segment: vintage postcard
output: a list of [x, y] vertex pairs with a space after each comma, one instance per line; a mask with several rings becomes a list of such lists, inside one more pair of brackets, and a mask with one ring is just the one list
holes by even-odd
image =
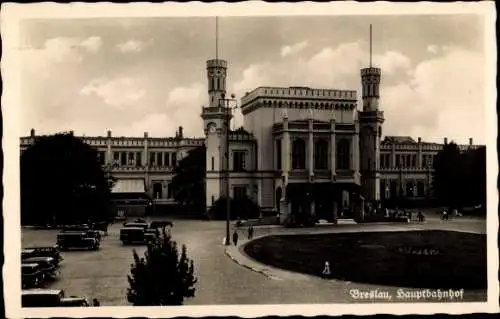
[[153, 317], [224, 315], [255, 317], [269, 315], [412, 314], [498, 312], [498, 222], [497, 161], [495, 8], [492, 2], [462, 3], [316, 3], [274, 4], [250, 2], [234, 4], [3, 4], [1, 16], [5, 176], [4, 218], [6, 234], [4, 275], [7, 316], [15, 318], [72, 316]]

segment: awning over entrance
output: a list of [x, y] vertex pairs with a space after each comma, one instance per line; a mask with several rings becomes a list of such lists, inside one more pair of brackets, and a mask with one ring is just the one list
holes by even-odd
[[144, 194], [145, 192], [145, 183], [144, 179], [118, 179], [113, 187], [111, 191], [111, 193], [116, 194]]

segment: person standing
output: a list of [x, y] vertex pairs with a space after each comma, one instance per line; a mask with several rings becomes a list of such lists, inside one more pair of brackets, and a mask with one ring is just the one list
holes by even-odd
[[446, 209], [444, 209], [442, 215], [443, 213], [443, 220], [446, 220], [444, 221], [448, 220], [448, 213]]
[[238, 240], [238, 234], [236, 230], [235, 230], [232, 237], [234, 246], [237, 246]]
[[248, 231], [248, 238], [250, 241], [253, 237], [253, 233], [254, 231], [253, 226], [249, 226]]

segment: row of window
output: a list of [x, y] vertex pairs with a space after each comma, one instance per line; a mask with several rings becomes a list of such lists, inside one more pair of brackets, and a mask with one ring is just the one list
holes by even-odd
[[[404, 168], [418, 168], [417, 154], [395, 154], [395, 163], [392, 163], [391, 156], [392, 158], [392, 154], [381, 154], [380, 159], [380, 167], [383, 168], [399, 167]], [[422, 154], [422, 168], [430, 168], [432, 167], [435, 155], [427, 154]]]
[[[328, 169], [329, 155], [329, 142], [324, 139], [317, 139], [314, 143], [314, 169]], [[306, 169], [306, 143], [304, 139], [297, 138], [292, 143], [292, 169]], [[337, 143], [336, 152], [336, 169], [351, 169], [350, 142], [348, 139], [342, 139]], [[277, 155], [276, 166], [278, 170], [282, 170], [282, 142], [278, 139], [276, 142], [276, 153]]]
[[397, 180], [386, 181], [388, 180], [381, 180], [380, 191], [382, 198], [395, 198], [399, 196], [412, 197], [425, 197], [425, 181], [416, 181], [418, 182], [410, 181], [405, 182], [401, 185]]
[[[233, 189], [233, 199], [241, 199], [248, 198], [247, 187], [248, 186], [242, 185], [238, 186], [234, 186]], [[216, 199], [214, 195], [212, 195], [211, 198], [211, 202], [212, 206], [214, 204]]]
[[[232, 157], [233, 161], [232, 170], [238, 172], [243, 172], [247, 170], [246, 164], [246, 160], [247, 152], [248, 151], [236, 150], [232, 152]], [[215, 168], [215, 158], [211, 156], [211, 170], [213, 171]]]
[[298, 95], [311, 96], [325, 96], [332, 97], [330, 96], [337, 97], [354, 97], [354, 92], [338, 91], [317, 90], [303, 89], [294, 89], [282, 90], [284, 89], [278, 90], [279, 89], [272, 90], [272, 89], [268, 91], [269, 90], [264, 90], [264, 94], [292, 94], [297, 95], [298, 91]]
[[[142, 152], [129, 152], [123, 151], [121, 152], [112, 152], [112, 158], [115, 165], [122, 166], [132, 166], [139, 167], [143, 166], [142, 157]], [[149, 166], [156, 167], [175, 167], [177, 160], [176, 153], [172, 152], [149, 152], [149, 162], [148, 160]], [[102, 165], [106, 164], [106, 151], [98, 151], [98, 162]]]

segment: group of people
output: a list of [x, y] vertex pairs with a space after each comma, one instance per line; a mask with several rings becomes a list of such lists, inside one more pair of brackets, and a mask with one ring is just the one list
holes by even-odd
[[[450, 216], [450, 215], [446, 209], [444, 209], [441, 214], [442, 216], [442, 220], [448, 221]], [[459, 213], [457, 209], [453, 209], [451, 214], [455, 217], [462, 216], [461, 213]]]
[[[239, 238], [238, 231], [235, 229], [232, 236], [232, 239], [234, 246], [237, 246], [238, 240]], [[252, 227], [251, 224], [248, 228], [248, 240], [249, 240], [253, 239], [254, 231], [253, 225]]]
[[[388, 209], [386, 207], [385, 212], [385, 216], [387, 217], [398, 218], [402, 218], [406, 217], [410, 221], [412, 220], [413, 216], [413, 212], [411, 211], [406, 211], [405, 209], [401, 210], [400, 209], [396, 209], [390, 213]], [[423, 222], [425, 219], [425, 217], [421, 211], [419, 211], [415, 214], [418, 222]]]

